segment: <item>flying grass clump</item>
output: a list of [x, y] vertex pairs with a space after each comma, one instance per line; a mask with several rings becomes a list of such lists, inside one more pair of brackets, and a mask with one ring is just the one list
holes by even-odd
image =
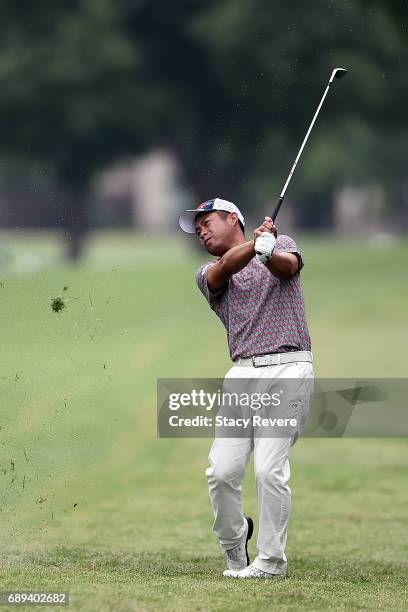
[[59, 313], [65, 308], [66, 308], [66, 305], [64, 301], [61, 297], [56, 297], [51, 300], [51, 307], [54, 312]]
[[[65, 307], [66, 309], [66, 304], [63, 298], [61, 297], [56, 297], [51, 300], [51, 307], [53, 311], [58, 313], [62, 311]], [[68, 291], [68, 286], [64, 286], [62, 290], [62, 294], [63, 293]]]

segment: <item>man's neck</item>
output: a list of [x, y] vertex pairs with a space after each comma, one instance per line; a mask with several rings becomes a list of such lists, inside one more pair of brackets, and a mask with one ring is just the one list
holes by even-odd
[[230, 243], [228, 250], [234, 247], [244, 243], [248, 242], [248, 241], [245, 236], [241, 233], [233, 237]]
[[226, 253], [232, 248], [245, 243], [249, 242], [251, 242], [246, 239], [245, 235], [241, 233], [237, 233], [237, 234], [231, 237], [230, 241], [223, 251], [222, 253], [218, 254], [219, 257], [223, 256]]

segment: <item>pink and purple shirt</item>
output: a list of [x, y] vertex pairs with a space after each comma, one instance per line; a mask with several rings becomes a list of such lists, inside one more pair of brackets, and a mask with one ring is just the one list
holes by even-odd
[[275, 252], [290, 252], [298, 254], [301, 262], [298, 272], [289, 279], [281, 278], [275, 275], [255, 257], [241, 270], [230, 278], [226, 286], [214, 293], [209, 291], [207, 280], [208, 269], [216, 262], [206, 263], [199, 268], [196, 279], [199, 288], [208, 301], [210, 306], [221, 320], [226, 329], [230, 355], [232, 360], [263, 354], [300, 350], [311, 351], [311, 343], [306, 320], [303, 293], [300, 281], [300, 270], [303, 266], [303, 257], [295, 242], [289, 236], [279, 235], [276, 241]]

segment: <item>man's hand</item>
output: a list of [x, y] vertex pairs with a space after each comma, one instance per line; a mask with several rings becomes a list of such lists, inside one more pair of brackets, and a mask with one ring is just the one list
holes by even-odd
[[273, 234], [276, 239], [277, 237], [277, 228], [270, 217], [265, 217], [265, 219], [262, 224], [262, 225], [255, 229], [254, 234], [254, 240], [258, 237], [263, 233], [269, 233]]
[[270, 217], [265, 217], [265, 219], [261, 226], [254, 231], [254, 246], [257, 258], [262, 263], [266, 263], [271, 259], [275, 245], [277, 234], [277, 229]]
[[257, 259], [262, 263], [265, 263], [271, 259], [275, 246], [276, 240], [273, 234], [265, 232], [255, 239], [255, 246], [254, 244]]

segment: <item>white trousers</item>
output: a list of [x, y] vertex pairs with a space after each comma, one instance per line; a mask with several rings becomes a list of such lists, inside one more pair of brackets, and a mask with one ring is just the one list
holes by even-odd
[[299, 427], [295, 435], [280, 437], [215, 438], [209, 456], [210, 467], [206, 469], [210, 497], [214, 515], [213, 529], [223, 549], [230, 549], [237, 545], [243, 535], [245, 527], [242, 492], [242, 483], [252, 449], [254, 453], [254, 466], [258, 499], [259, 524], [257, 545], [258, 555], [253, 563], [257, 568], [275, 574], [287, 574], [287, 560], [285, 552], [288, 525], [291, 507], [291, 492], [288, 482], [290, 477], [289, 452], [300, 433], [308, 412], [310, 398], [313, 391], [313, 365], [307, 361], [256, 368], [252, 367], [233, 366], [224, 378], [304, 379], [295, 384], [301, 396], [300, 408], [302, 412], [298, 419]]

